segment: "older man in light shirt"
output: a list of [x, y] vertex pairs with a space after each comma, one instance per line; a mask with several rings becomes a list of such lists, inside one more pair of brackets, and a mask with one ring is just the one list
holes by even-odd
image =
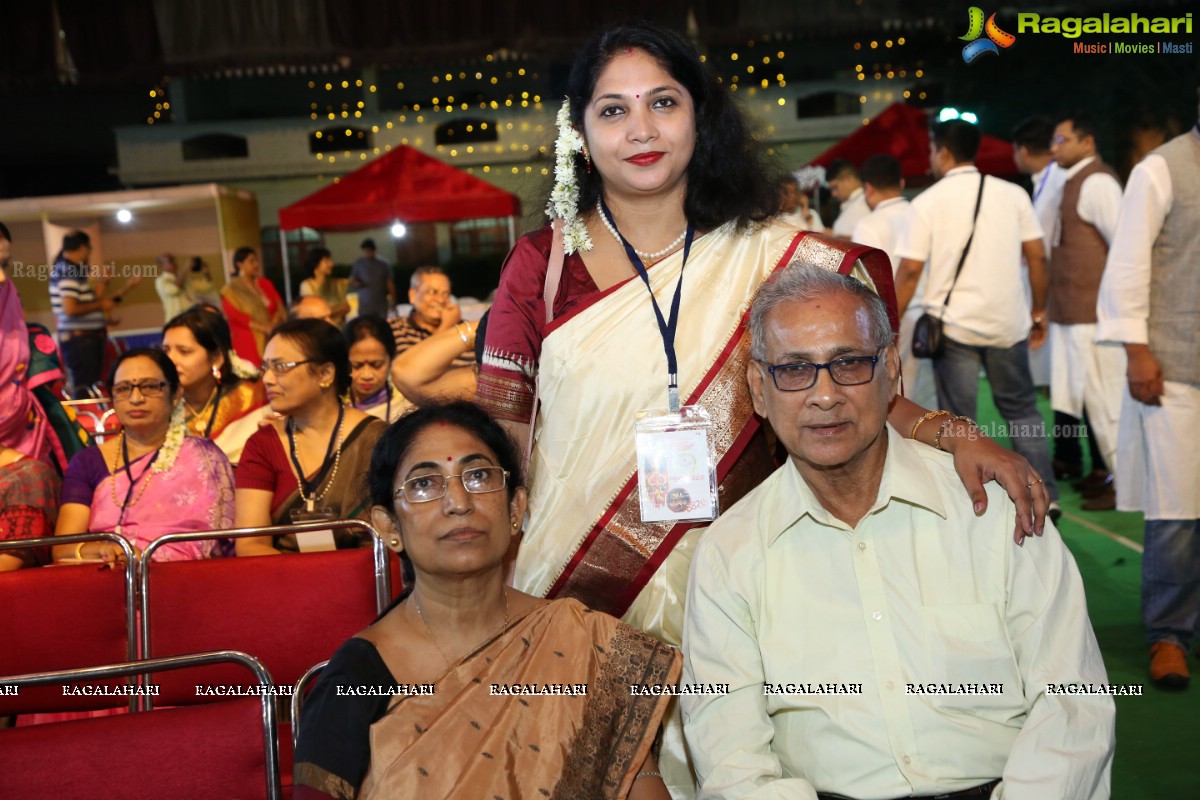
[[[984, 797], [1089, 800], [1109, 797], [1115, 711], [1075, 563], [1051, 524], [1042, 539], [1023, 549], [1013, 544], [1014, 507], [994, 485], [986, 513], [976, 516], [947, 456], [904, 439], [886, 423], [901, 368], [883, 302], [855, 280], [810, 266], [792, 266], [762, 289], [751, 310], [752, 348], [748, 376], [755, 410], [769, 420], [790, 455], [788, 462], [714, 523], [698, 544], [686, 598], [684, 684], [728, 684], [726, 695], [685, 694], [680, 698], [687, 740], [700, 780], [700, 798], [811, 800], [818, 798]], [[925, 424], [945, 425], [944, 415]]]

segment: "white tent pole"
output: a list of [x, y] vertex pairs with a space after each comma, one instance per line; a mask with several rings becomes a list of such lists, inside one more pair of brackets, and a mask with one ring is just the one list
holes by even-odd
[[286, 237], [286, 231], [281, 227], [279, 228], [282, 264], [285, 283], [285, 301], [287, 306], [290, 307], [292, 303], [290, 273], [290, 269], [288, 255], [288, 249]]

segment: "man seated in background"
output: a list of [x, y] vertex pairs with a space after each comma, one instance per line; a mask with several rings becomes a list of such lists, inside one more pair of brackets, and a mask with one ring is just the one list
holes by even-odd
[[[423, 266], [416, 269], [411, 278], [408, 297], [413, 310], [406, 316], [389, 320], [395, 337], [396, 355], [400, 356], [410, 347], [438, 332], [453, 328], [461, 324], [461, 313], [457, 304], [452, 301], [450, 279], [439, 266]], [[472, 366], [475, 362], [474, 353], [467, 347], [465, 352], [453, 361], [452, 367]], [[467, 346], [467, 335], [462, 332], [463, 343]]]
[[1014, 546], [1015, 509], [1000, 487], [990, 483], [987, 511], [977, 517], [948, 455], [904, 438], [887, 423], [888, 407], [896, 395], [900, 364], [884, 303], [858, 280], [817, 267], [797, 264], [763, 286], [751, 309], [752, 346], [747, 372], [754, 409], [768, 420], [790, 455], [785, 465], [711, 525], [697, 546], [686, 598], [684, 684], [727, 684], [728, 694], [680, 696], [686, 739], [699, 776], [701, 798], [949, 798], [1030, 797], [1078, 800], [1108, 799], [1114, 743], [1114, 703], [1107, 694], [1072, 693], [1067, 684], [1104, 686], [1108, 681], [1075, 563], [1052, 524], [1029, 547]]

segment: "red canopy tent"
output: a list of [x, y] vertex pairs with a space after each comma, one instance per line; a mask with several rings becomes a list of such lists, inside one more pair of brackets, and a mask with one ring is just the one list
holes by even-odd
[[508, 218], [510, 245], [515, 237], [514, 218], [522, 212], [519, 197], [408, 146], [401, 145], [312, 194], [279, 210], [280, 232], [284, 261], [285, 285], [290, 291], [290, 270], [287, 262], [286, 231], [305, 227], [329, 231], [352, 231], [387, 225], [397, 222], [446, 222], [479, 218]]
[[328, 186], [278, 211], [282, 230], [306, 227], [323, 230], [355, 230], [402, 222], [435, 222], [490, 217], [507, 217], [520, 215], [520, 201], [516, 196], [408, 146], [401, 145]]
[[[929, 175], [929, 118], [925, 111], [900, 103], [894, 103], [864, 125], [812, 161], [814, 165], [827, 166], [835, 159], [844, 158], [859, 166], [872, 154], [890, 154], [901, 162], [904, 179], [910, 184]], [[1013, 148], [1009, 142], [983, 134], [976, 162], [981, 172], [998, 176], [1009, 176], [1017, 173], [1013, 158]]]

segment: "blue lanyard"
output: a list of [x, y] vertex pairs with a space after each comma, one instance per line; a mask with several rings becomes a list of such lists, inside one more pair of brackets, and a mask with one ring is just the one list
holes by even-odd
[[[681, 296], [683, 273], [689, 255], [695, 232], [694, 226], [689, 222], [686, 232], [683, 254], [683, 262], [674, 293], [669, 318], [665, 319], [650, 284], [647, 269], [634, 249], [622, 235], [620, 238], [631, 263], [646, 286], [650, 295], [663, 343], [668, 369], [668, 405], [671, 412], [678, 412], [680, 408], [678, 385], [678, 372], [675, 342]], [[606, 203], [601, 199], [600, 204], [601, 210], [614, 230], [618, 230]]]
[[1045, 170], [1037, 188], [1033, 195], [1033, 201], [1036, 202], [1042, 191], [1048, 179], [1050, 173], [1053, 168], [1053, 165], [1048, 165]]

